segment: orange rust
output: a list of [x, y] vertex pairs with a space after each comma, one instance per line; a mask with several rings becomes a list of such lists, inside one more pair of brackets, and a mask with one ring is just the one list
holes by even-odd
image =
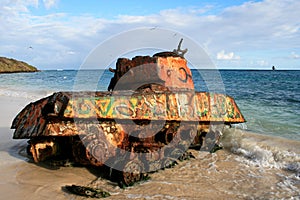
[[164, 86], [168, 88], [171, 88], [171, 90], [178, 89], [183, 89], [194, 90], [194, 83], [193, 83], [191, 70], [187, 67], [187, 63], [185, 59], [183, 59], [180, 57], [158, 57], [157, 60], [157, 64], [160, 69], [159, 74], [161, 79], [165, 81]]

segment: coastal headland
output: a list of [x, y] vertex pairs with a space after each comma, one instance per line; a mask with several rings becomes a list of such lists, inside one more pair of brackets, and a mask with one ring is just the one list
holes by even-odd
[[8, 58], [4, 57], [0, 57], [0, 73], [12, 73], [29, 72], [38, 72], [39, 70], [35, 67], [25, 62], [16, 60], [17, 59]]

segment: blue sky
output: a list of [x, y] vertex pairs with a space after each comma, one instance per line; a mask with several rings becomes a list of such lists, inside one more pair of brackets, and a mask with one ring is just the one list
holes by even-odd
[[138, 0], [129, 0], [131, 1], [117, 0], [112, 1], [104, 0], [90, 0], [83, 3], [82, 1], [78, 0], [72, 0], [72, 4], [70, 1], [59, 1], [58, 3], [54, 3], [51, 9], [47, 9], [44, 5], [37, 6], [33, 6], [29, 9], [35, 13], [41, 15], [49, 14], [55, 12], [67, 13], [71, 15], [77, 15], [88, 14], [97, 17], [112, 19], [119, 15], [148, 15], [158, 13], [163, 10], [178, 8], [192, 8], [199, 9], [203, 8], [207, 6], [214, 6], [214, 9], [211, 11], [215, 14], [228, 6], [241, 4], [245, 2], [245, 0], [211, 1], [207, 1], [191, 0], [187, 1], [177, 0], [170, 1], [170, 0], [165, 1], [157, 0], [146, 0], [142, 1]]
[[[295, 69], [300, 70], [300, 1], [284, 0], [246, 1], [239, 0], [223, 1], [175, 0], [171, 1], [145, 0], [118, 1], [98, 0], [81, 1], [77, 0], [70, 1], [64, 0], [1, 0], [0, 5], [0, 55], [25, 61], [41, 69], [78, 69], [96, 47], [123, 33], [143, 27], [171, 30], [174, 34], [183, 35], [191, 39], [205, 51], [217, 68], [222, 69], [269, 69], [274, 65], [279, 69]], [[121, 44], [125, 46], [130, 42], [137, 43], [133, 36], [114, 46], [110, 45], [109, 48], [119, 48]], [[178, 38], [176, 38], [176, 44], [169, 46], [166, 42], [165, 47], [171, 49], [177, 46]], [[143, 43], [144, 47], [151, 47], [149, 43]], [[188, 54], [194, 54], [193, 49], [189, 49]], [[184, 48], [190, 48], [185, 43], [186, 39], [183, 43]], [[100, 66], [104, 68], [108, 66]]]

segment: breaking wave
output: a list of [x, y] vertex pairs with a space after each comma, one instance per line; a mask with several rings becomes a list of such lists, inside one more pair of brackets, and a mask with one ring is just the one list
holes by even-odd
[[0, 87], [0, 96], [13, 97], [19, 98], [23, 98], [31, 100], [37, 100], [44, 97], [49, 95], [53, 93], [55, 91], [50, 91], [42, 90], [39, 91], [35, 90], [36, 91], [24, 90], [20, 89], [20, 90], [9, 88]]
[[300, 185], [300, 142], [273, 136], [269, 136], [257, 134], [234, 128], [224, 130], [224, 136], [222, 140], [222, 143], [225, 149], [238, 156], [237, 161], [251, 167], [255, 167], [259, 170], [264, 171], [270, 169], [279, 169], [283, 173], [278, 173], [275, 175], [281, 180], [277, 183], [277, 187], [289, 193], [294, 194], [299, 194], [298, 189]]
[[222, 139], [222, 143], [224, 147], [234, 153], [246, 158], [246, 162], [251, 165], [258, 165], [264, 167], [268, 167], [287, 170], [296, 172], [300, 174], [300, 149], [298, 149], [300, 145], [300, 141], [294, 141], [281, 138], [273, 136], [269, 136], [257, 134], [234, 128], [235, 129], [226, 129], [224, 133], [224, 138]]

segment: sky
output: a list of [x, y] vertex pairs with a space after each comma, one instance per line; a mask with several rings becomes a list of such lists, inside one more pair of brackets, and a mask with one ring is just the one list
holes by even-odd
[[[104, 47], [94, 59], [105, 60], [105, 53], [110, 52], [111, 57], [107, 60], [114, 60], [131, 50], [153, 48], [168, 49], [172, 50], [176, 48], [181, 37], [185, 38], [182, 44], [182, 48], [189, 48], [188, 54], [197, 55], [197, 51], [192, 48], [194, 44], [198, 45], [218, 69], [270, 69], [273, 65], [278, 69], [293, 69], [300, 70], [300, 0], [265, 0], [261, 1], [231, 0], [224, 1], [218, 0], [207, 1], [191, 0], [180, 1], [176, 0], [146, 0], [142, 1], [132, 0], [94, 0], [84, 1], [74, 0], [70, 1], [64, 0], [0, 0], [0, 56], [12, 58], [24, 61], [42, 70], [55, 69], [79, 69], [91, 56], [96, 49], [100, 49]], [[91, 68], [108, 68], [106, 64], [91, 66]], [[155, 32], [166, 36], [150, 35]], [[196, 64], [196, 68], [204, 67]]]

